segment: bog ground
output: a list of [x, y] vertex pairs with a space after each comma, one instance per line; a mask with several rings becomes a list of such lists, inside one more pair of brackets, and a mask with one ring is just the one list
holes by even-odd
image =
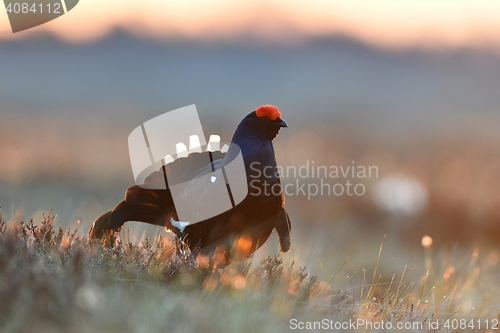
[[311, 257], [311, 262], [317, 261], [324, 269], [323, 277], [311, 274], [307, 267], [299, 267], [293, 260], [294, 255], [270, 256], [257, 261], [255, 257], [243, 262], [226, 263], [221, 255], [204, 256], [190, 251], [180, 242], [167, 240], [161, 237], [133, 244], [118, 238], [113, 247], [106, 248], [79, 236], [73, 231], [53, 227], [53, 216], [46, 214], [40, 223], [0, 220], [0, 323], [2, 332], [189, 332], [195, 331], [216, 332], [285, 332], [302, 329], [341, 331], [356, 327], [356, 331], [443, 332], [453, 331], [493, 332], [498, 328], [499, 312], [496, 306], [499, 295], [497, 284], [499, 255], [496, 251], [486, 252], [476, 250], [471, 253], [450, 250], [432, 254], [428, 251], [419, 259], [425, 261], [426, 271], [415, 265], [405, 267], [397, 274], [390, 273], [403, 264], [404, 258], [394, 257], [387, 266], [382, 243], [379, 249], [367, 254], [367, 262], [360, 262], [361, 257], [348, 258], [349, 252], [336, 253], [335, 257], [347, 259], [327, 278], [328, 270], [320, 259]]

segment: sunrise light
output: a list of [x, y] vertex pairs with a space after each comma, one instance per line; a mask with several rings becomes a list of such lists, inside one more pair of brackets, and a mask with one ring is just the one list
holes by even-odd
[[387, 47], [438, 46], [450, 46], [454, 47], [486, 45], [500, 47], [500, 26], [498, 19], [500, 12], [500, 2], [488, 0], [469, 1], [461, 0], [420, 0], [406, 1], [390, 0], [368, 1], [349, 1], [315, 0], [307, 2], [295, 0], [283, 1], [260, 1], [244, 0], [240, 1], [218, 0], [207, 2], [179, 0], [166, 2], [153, 0], [148, 1], [86, 0], [65, 15], [44, 25], [16, 34], [11, 33], [6, 12], [0, 13], [0, 38], [20, 38], [47, 31], [72, 42], [85, 42], [104, 37], [118, 27], [137, 35], [149, 38], [181, 38], [210, 40], [217, 39], [237, 39], [243, 35], [267, 40], [287, 42], [299, 41], [306, 37], [340, 34], [356, 38], [371, 44]]

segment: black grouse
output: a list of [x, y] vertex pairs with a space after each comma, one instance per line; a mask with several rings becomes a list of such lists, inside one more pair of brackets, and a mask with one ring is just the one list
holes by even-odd
[[[216, 248], [223, 249], [229, 256], [229, 252], [236, 251], [243, 257], [247, 257], [264, 244], [275, 228], [277, 232], [282, 252], [288, 252], [291, 244], [290, 232], [291, 228], [289, 217], [283, 206], [285, 201], [282, 191], [272, 142], [282, 127], [288, 127], [287, 123], [281, 119], [281, 114], [275, 106], [263, 105], [243, 118], [233, 135], [231, 142], [237, 145], [241, 151], [247, 177], [248, 195], [238, 204], [228, 211], [198, 223], [188, 225], [184, 228], [176, 228], [171, 222], [179, 220], [168, 183], [166, 189], [151, 189], [156, 182], [163, 182], [171, 170], [185, 170], [190, 173], [188, 165], [195, 159], [209, 152], [192, 153], [185, 157], [179, 158], [148, 175], [142, 184], [129, 187], [125, 194], [125, 198], [111, 211], [107, 212], [96, 219], [88, 233], [90, 239], [107, 239], [128, 221], [138, 221], [166, 227], [174, 232], [193, 249], [197, 248], [206, 253]], [[213, 164], [222, 163], [231, 155], [231, 149], [226, 153], [212, 151]]]

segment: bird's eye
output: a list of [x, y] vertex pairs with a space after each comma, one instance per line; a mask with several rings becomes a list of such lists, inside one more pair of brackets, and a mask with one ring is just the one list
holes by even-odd
[[266, 117], [262, 117], [261, 120], [265, 122], [266, 122], [270, 119]]

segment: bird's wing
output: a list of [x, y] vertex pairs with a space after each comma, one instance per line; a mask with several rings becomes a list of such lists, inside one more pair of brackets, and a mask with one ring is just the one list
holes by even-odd
[[285, 253], [289, 251], [291, 246], [291, 226], [290, 219], [288, 214], [284, 208], [282, 208], [278, 217], [275, 227], [279, 238], [281, 252]]
[[170, 169], [171, 173], [167, 173], [171, 194], [177, 210], [178, 216], [180, 220], [189, 222], [192, 224], [205, 221], [230, 210], [244, 199], [248, 193], [247, 188], [247, 181], [243, 161], [233, 163], [218, 157], [223, 157], [223, 154], [205, 154], [197, 157], [199, 161], [193, 161], [194, 164], [200, 166], [196, 171], [193, 165], [188, 166], [193, 170], [190, 177], [185, 177], [185, 169]]
[[[162, 166], [159, 170], [151, 172], [145, 179], [143, 184], [131, 186], [126, 191], [124, 200], [117, 205], [111, 212], [109, 216], [109, 227], [115, 231], [120, 229], [126, 221], [139, 221], [172, 228], [170, 221], [171, 217], [178, 220], [178, 217], [170, 186], [174, 186], [174, 183], [185, 182], [211, 172], [212, 168], [212, 164], [211, 159], [215, 159], [219, 160], [223, 158], [224, 154], [220, 152], [212, 152], [210, 156], [208, 152], [193, 153], [185, 157], [177, 159], [170, 163]], [[197, 191], [206, 192], [206, 190], [194, 188], [193, 191]]]

